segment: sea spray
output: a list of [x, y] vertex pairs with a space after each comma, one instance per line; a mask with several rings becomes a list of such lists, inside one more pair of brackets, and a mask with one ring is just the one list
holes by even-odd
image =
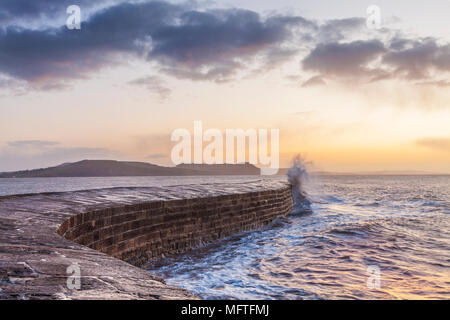
[[309, 212], [311, 212], [311, 203], [304, 188], [304, 183], [308, 178], [308, 174], [305, 161], [299, 154], [294, 158], [292, 167], [287, 171], [288, 182], [291, 184], [294, 204], [293, 214], [299, 214]]

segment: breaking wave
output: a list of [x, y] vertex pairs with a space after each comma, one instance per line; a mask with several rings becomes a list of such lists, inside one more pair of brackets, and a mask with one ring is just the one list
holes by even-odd
[[287, 171], [288, 182], [291, 184], [294, 203], [294, 208], [292, 214], [311, 213], [311, 202], [305, 189], [305, 183], [309, 178], [306, 163], [303, 158], [299, 154], [294, 158], [292, 167]]

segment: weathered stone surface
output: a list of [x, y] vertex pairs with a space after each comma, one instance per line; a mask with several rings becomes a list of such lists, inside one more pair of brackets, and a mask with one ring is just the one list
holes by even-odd
[[[185, 251], [207, 242], [228, 236], [234, 233], [263, 226], [278, 216], [288, 214], [292, 208], [292, 197], [289, 186], [282, 183], [257, 181], [253, 183], [239, 184], [189, 185], [159, 188], [117, 188], [70, 192], [0, 197], [0, 299], [193, 299], [197, 298], [185, 290], [166, 285], [163, 280], [138, 267], [163, 255]], [[81, 269], [81, 290], [71, 290], [67, 288], [67, 267], [76, 263]]]

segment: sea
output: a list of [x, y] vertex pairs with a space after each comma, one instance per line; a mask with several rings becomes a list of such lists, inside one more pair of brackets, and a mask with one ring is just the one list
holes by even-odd
[[[184, 288], [204, 299], [450, 299], [450, 176], [438, 175], [403, 176], [322, 175], [306, 177], [302, 183], [302, 190], [309, 200], [311, 209], [307, 214], [298, 210], [286, 218], [278, 218], [267, 226], [255, 231], [240, 233], [179, 255], [167, 257], [145, 268], [149, 271], [164, 278], [167, 284]], [[146, 186], [168, 186], [211, 183], [244, 183], [264, 179], [268, 182], [288, 179], [281, 176], [267, 177], [243, 176], [201, 176], [197, 177], [132, 177], [0, 179], [0, 195], [82, 190], [100, 188]]]

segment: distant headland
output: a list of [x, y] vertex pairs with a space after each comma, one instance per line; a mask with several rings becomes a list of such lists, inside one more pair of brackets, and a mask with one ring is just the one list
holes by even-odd
[[[127, 176], [131, 177], [136, 176], [203, 176], [226, 175], [260, 175], [260, 169], [252, 164], [248, 163], [236, 164], [180, 164], [174, 167], [167, 167], [144, 162], [108, 160], [84, 160], [76, 162], [63, 164], [46, 168], [8, 172], [0, 172], [0, 178], [27, 178], [50, 177], [123, 177]], [[313, 176], [328, 175], [381, 175], [448, 175], [443, 173], [420, 171], [408, 171], [403, 171], [340, 172], [322, 171], [310, 171], [309, 174]], [[286, 175], [288, 168], [280, 168], [277, 175]]]
[[48, 177], [101, 177], [134, 176], [185, 176], [208, 175], [260, 175], [260, 169], [253, 165], [248, 163], [242, 164], [217, 164], [213, 165], [199, 164], [181, 164], [175, 167], [166, 167], [143, 162], [133, 162], [110, 160], [83, 160], [72, 163], [66, 163], [52, 167], [38, 169], [9, 172], [0, 173], [0, 178], [25, 178]]

